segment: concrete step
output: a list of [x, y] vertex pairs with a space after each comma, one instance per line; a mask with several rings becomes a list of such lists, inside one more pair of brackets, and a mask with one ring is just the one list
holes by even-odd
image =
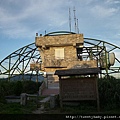
[[45, 89], [42, 91], [42, 95], [45, 96], [47, 96], [53, 94], [58, 95], [59, 93], [59, 89], [55, 89], [51, 88], [52, 89]]
[[46, 108], [44, 107], [49, 107], [47, 106], [46, 105], [50, 103], [50, 96], [45, 97], [44, 99], [40, 100], [38, 104], [40, 104], [40, 110], [44, 110]]
[[56, 95], [54, 94], [50, 94], [52, 95], [47, 96], [41, 100], [39, 101], [38, 105], [40, 105], [40, 110], [47, 110], [55, 107], [56, 103]]
[[45, 103], [49, 101], [50, 101], [50, 96], [49, 96], [45, 98], [40, 101], [40, 103]]
[[55, 83], [48, 84], [48, 89], [59, 89], [59, 82], [55, 82]]

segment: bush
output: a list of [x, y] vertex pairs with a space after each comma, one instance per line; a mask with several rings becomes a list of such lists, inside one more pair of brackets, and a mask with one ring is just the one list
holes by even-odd
[[23, 89], [23, 85], [21, 81], [17, 81], [15, 84], [14, 89], [14, 94], [18, 96], [22, 93]]
[[13, 82], [11, 82], [0, 80], [0, 85], [2, 94], [6, 96], [9, 95], [10, 95], [14, 93], [14, 89], [15, 83]]
[[100, 99], [100, 106], [103, 108], [113, 109], [114, 108], [119, 108], [120, 106], [120, 80], [110, 76], [106, 77], [103, 78], [98, 80], [99, 97]]
[[5, 96], [11, 95], [15, 95], [19, 96], [20, 94], [24, 92], [25, 93], [31, 93], [29, 94], [37, 93], [39, 89], [39, 86], [42, 84], [39, 82], [37, 83], [33, 81], [11, 81], [9, 82], [4, 80], [0, 80], [0, 99], [1, 99]]
[[0, 85], [0, 103], [4, 103], [5, 101], [4, 92], [4, 90], [1, 83]]
[[30, 94], [37, 93], [39, 89], [39, 86], [42, 84], [39, 82], [37, 83], [33, 81], [24, 81], [23, 84], [23, 91], [22, 92]]

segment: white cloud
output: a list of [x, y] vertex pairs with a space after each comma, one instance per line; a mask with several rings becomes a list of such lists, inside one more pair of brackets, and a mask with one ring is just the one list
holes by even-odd
[[[30, 33], [31, 31], [31, 33], [40, 28], [37, 27], [41, 27], [41, 29], [46, 28], [46, 26], [50, 27], [49, 26], [50, 23], [52, 27], [54, 26], [59, 27], [63, 26], [67, 21], [65, 13], [69, 11], [64, 12], [63, 13], [61, 8], [65, 5], [67, 5], [67, 2], [64, 4], [63, 0], [59, 1], [49, 0], [39, 1], [41, 0], [30, 0], [28, 3], [28, 5], [25, 4], [24, 7], [21, 7], [22, 10], [17, 13], [14, 13], [14, 8], [13, 11], [9, 11], [10, 8], [5, 8], [1, 7], [0, 10], [0, 15], [1, 17], [0, 22], [0, 26], [2, 26], [3, 27], [2, 32], [5, 34], [9, 35], [11, 38], [15, 34], [19, 35], [18, 33], [22, 34], [23, 36], [26, 32]], [[21, 3], [17, 3], [16, 1], [15, 5], [21, 4], [21, 5], [18, 6], [22, 6], [23, 2], [22, 4], [22, 0], [21, 1]], [[14, 2], [14, 0], [10, 0], [9, 3], [12, 2]]]
[[97, 5], [95, 6], [91, 9], [91, 11], [94, 15], [95, 16], [101, 18], [105, 18], [110, 17], [116, 13], [117, 11], [118, 13], [118, 9], [116, 8], [109, 8], [102, 6]]
[[[22, 0], [18, 1], [14, 0], [8, 0], [7, 4], [8, 5], [4, 4], [0, 7], [0, 17], [1, 15], [0, 22], [0, 32], [1, 32], [9, 36], [10, 37], [25, 37], [29, 34], [30, 35], [35, 35], [35, 32], [41, 32], [46, 31], [44, 30], [51, 31], [56, 30], [63, 29], [63, 30], [68, 28], [69, 30], [68, 19], [69, 21], [68, 9], [69, 7], [73, 8], [71, 10], [73, 16], [73, 12], [72, 10], [75, 5], [76, 9], [76, 13], [77, 17], [81, 23], [78, 25], [82, 24], [84, 25], [80, 25], [86, 27], [86, 23], [88, 25], [87, 27], [88, 31], [90, 28], [88, 28], [93, 26], [89, 24], [98, 25], [97, 28], [99, 28], [99, 24], [97, 20], [101, 19], [104, 20], [104, 18], [108, 18], [112, 16], [118, 12], [118, 8], [112, 7], [110, 7], [103, 3], [106, 3], [104, 2], [99, 2], [99, 0], [84, 0], [86, 1], [80, 0], [81, 1], [75, 0], [28, 0]], [[92, 21], [94, 21], [95, 22], [90, 21], [93, 19], [93, 16], [98, 19]], [[110, 4], [112, 0], [107, 0], [108, 4]], [[115, 22], [113, 26], [117, 26]], [[109, 23], [110, 26], [105, 25], [108, 27], [112, 26], [110, 25]], [[96, 29], [96, 26], [94, 26], [94, 29]], [[16, 6], [16, 9], [13, 7]], [[84, 8], [82, 7], [80, 6], [84, 6]], [[9, 6], [10, 4], [11, 6], [11, 7]]]
[[120, 3], [120, 1], [118, 0], [106, 0], [106, 3], [109, 4], [116, 4]]

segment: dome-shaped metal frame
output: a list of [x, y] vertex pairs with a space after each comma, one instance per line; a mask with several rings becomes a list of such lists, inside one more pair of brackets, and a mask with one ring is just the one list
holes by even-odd
[[[36, 75], [33, 73], [35, 72], [30, 70], [30, 63], [34, 61], [36, 61], [40, 63], [40, 65], [42, 61], [41, 58], [39, 51], [35, 45], [35, 43], [34, 43], [27, 45], [15, 51], [9, 55], [0, 62], [0, 78], [8, 78], [9, 81], [13, 77], [21, 75], [23, 80], [24, 80], [24, 76], [29, 74], [29, 80], [31, 79], [33, 75]], [[119, 73], [120, 71], [120, 63], [119, 56], [117, 56], [120, 51], [120, 47], [117, 46], [113, 44], [106, 42], [102, 40], [100, 40], [89, 38], [84, 38], [84, 45], [83, 50], [87, 52], [85, 53], [88, 54], [91, 60], [92, 59], [96, 59], [98, 63], [98, 67], [100, 67], [101, 69], [101, 74], [107, 75], [115, 73]], [[115, 65], [113, 66], [105, 66], [107, 67], [103, 69], [101, 68], [100, 63], [101, 56], [100, 56], [103, 51], [105, 54], [113, 52], [115, 53]], [[62, 31], [63, 32], [59, 32], [61, 34], [76, 34], [71, 32], [66, 32]], [[58, 34], [58, 32], [51, 32], [53, 33], [46, 34], [47, 36], [51, 35], [55, 35]], [[105, 61], [107, 61], [106, 59]], [[83, 56], [84, 58], [84, 55]], [[40, 71], [39, 72], [40, 74]]]
[[27, 75], [27, 79], [31, 80], [33, 76], [34, 76], [37, 74], [33, 72], [35, 71], [31, 71], [30, 68], [30, 63], [32, 62], [36, 62], [36, 61], [40, 63], [41, 63], [41, 59], [38, 49], [37, 51], [37, 46], [36, 48], [35, 43], [33, 43], [28, 45], [27, 45], [15, 51], [9, 55], [0, 62], [0, 78], [7, 78], [9, 81], [10, 79], [14, 80], [14, 77], [19, 76], [16, 78], [21, 79], [25, 80], [24, 79], [25, 75]]

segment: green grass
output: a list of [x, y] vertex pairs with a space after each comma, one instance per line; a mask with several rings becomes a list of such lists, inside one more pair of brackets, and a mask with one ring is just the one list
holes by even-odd
[[120, 109], [112, 109], [110, 110], [102, 109], [98, 112], [96, 108], [91, 106], [85, 107], [83, 108], [85, 109], [81, 109], [81, 107], [76, 107], [66, 106], [62, 108], [57, 108], [47, 111], [44, 113], [42, 114], [79, 114], [77, 115], [82, 114], [90, 114], [88, 115], [93, 114], [97, 114], [95, 115], [100, 114], [109, 114], [107, 115], [114, 114], [120, 114]]
[[[36, 97], [30, 97], [30, 100], [27, 101], [27, 105], [23, 106], [19, 104], [21, 103], [14, 103], [0, 102], [0, 114], [32, 114], [33, 111], [36, 110], [38, 105], [37, 106], [37, 102], [36, 99], [37, 101]], [[43, 97], [39, 96], [38, 99], [39, 101], [45, 97]]]
[[32, 102], [30, 103], [25, 106], [20, 105], [20, 103], [8, 103], [6, 104], [0, 103], [0, 114], [31, 114], [33, 110], [35, 110], [37, 108], [35, 103]]
[[[76, 106], [63, 105], [65, 106], [63, 108], [60, 108], [58, 105], [57, 107], [53, 109], [49, 109], [45, 112], [42, 114], [120, 114], [120, 108], [113, 109], [103, 108], [105, 109], [100, 109], [100, 110], [98, 113], [96, 106], [92, 105], [83, 104]], [[21, 104], [19, 103], [5, 103], [7, 104], [0, 103], [0, 114], [32, 114], [33, 111], [37, 109], [37, 105], [36, 105], [35, 101], [29, 101], [26, 106], [19, 105]]]

